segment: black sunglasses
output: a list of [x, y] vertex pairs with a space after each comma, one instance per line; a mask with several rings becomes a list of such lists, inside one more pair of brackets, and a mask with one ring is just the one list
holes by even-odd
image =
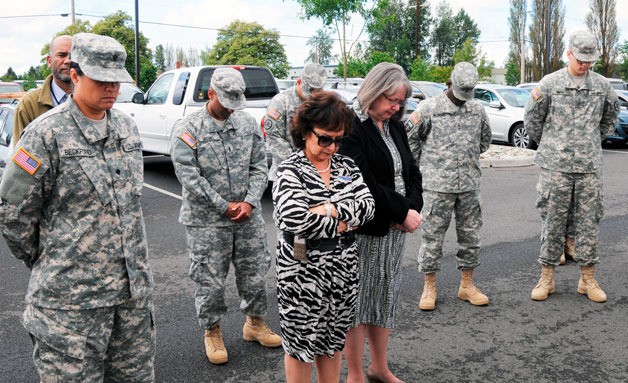
[[335, 139], [327, 135], [321, 134], [316, 133], [313, 129], [312, 132], [318, 139], [318, 145], [322, 147], [328, 147], [332, 145], [332, 143], [336, 145], [337, 149], [341, 145], [343, 138], [343, 136], [335, 138]]

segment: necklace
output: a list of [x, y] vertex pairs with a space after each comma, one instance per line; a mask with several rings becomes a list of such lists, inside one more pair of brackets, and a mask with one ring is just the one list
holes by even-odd
[[329, 163], [327, 167], [326, 168], [322, 170], [318, 170], [318, 169], [316, 170], [320, 173], [324, 173], [329, 171], [331, 166], [331, 159], [329, 159]]

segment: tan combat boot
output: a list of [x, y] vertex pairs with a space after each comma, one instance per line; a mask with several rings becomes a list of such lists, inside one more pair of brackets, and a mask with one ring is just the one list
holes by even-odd
[[574, 248], [575, 238], [569, 235], [565, 236], [565, 240], [563, 253], [561, 254], [560, 261], [560, 265], [564, 265], [565, 264], [567, 259], [569, 259], [574, 260], [575, 252]]
[[599, 286], [594, 276], [594, 265], [588, 266], [581, 266], [581, 276], [579, 280], [577, 291], [581, 294], [586, 294], [589, 299], [595, 302], [602, 303], [607, 301], [607, 297], [605, 293]]
[[420, 300], [419, 305], [419, 309], [426, 311], [430, 311], [435, 309], [436, 298], [437, 294], [436, 287], [436, 275], [434, 271], [430, 273], [424, 273], [425, 278], [424, 287]]
[[564, 254], [567, 260], [568, 259], [575, 260], [575, 238], [571, 236], [566, 236], [565, 239], [564, 250]]
[[247, 316], [247, 319], [243, 327], [243, 339], [247, 341], [256, 341], [265, 347], [278, 347], [282, 345], [281, 337], [270, 330], [261, 317]]
[[554, 273], [554, 266], [542, 264], [542, 270], [540, 280], [532, 291], [531, 295], [531, 299], [537, 301], [543, 301], [547, 299], [548, 295], [555, 292]]
[[472, 278], [473, 273], [473, 269], [462, 269], [461, 273], [461, 281], [458, 293], [458, 298], [467, 301], [473, 305], [479, 306], [488, 305], [489, 303], [489, 298], [478, 289], [474, 284]]
[[228, 354], [223, 341], [220, 327], [218, 324], [205, 331], [204, 339], [206, 354], [209, 360], [213, 364], [223, 364], [227, 363], [228, 359]]

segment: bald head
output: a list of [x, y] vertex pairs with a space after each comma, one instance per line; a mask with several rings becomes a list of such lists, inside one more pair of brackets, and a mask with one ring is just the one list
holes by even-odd
[[52, 41], [51, 40], [49, 54], [46, 59], [48, 65], [51, 69], [52, 74], [55, 81], [61, 88], [71, 87], [71, 81], [69, 73], [71, 60], [69, 56], [71, 50], [72, 36], [66, 35], [56, 36]]

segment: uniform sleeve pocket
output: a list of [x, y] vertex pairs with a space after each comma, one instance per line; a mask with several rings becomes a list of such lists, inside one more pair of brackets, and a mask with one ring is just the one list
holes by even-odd
[[24, 326], [30, 334], [48, 346], [56, 350], [73, 358], [81, 360], [85, 359], [85, 352], [87, 340], [87, 336], [67, 328], [56, 322], [50, 318], [33, 306], [29, 305], [24, 313], [22, 320]]

